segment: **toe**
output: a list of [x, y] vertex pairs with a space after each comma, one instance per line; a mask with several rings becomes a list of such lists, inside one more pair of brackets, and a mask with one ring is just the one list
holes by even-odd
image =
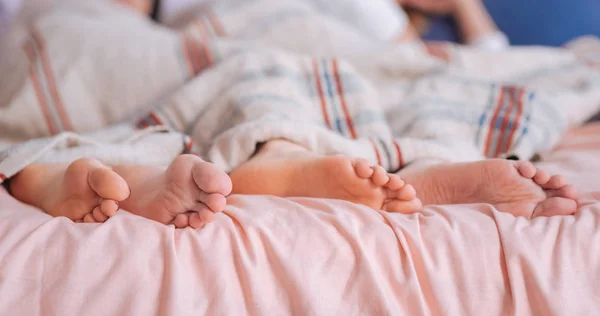
[[109, 217], [104, 214], [101, 210], [101, 208], [102, 207], [98, 206], [93, 210], [92, 215], [95, 221], [101, 223], [105, 222]]
[[94, 223], [96, 222], [92, 214], [90, 213], [89, 213], [84, 216], [83, 221], [85, 223]]
[[209, 193], [218, 193], [226, 196], [230, 194], [232, 190], [232, 182], [229, 176], [223, 171], [216, 166], [210, 163], [202, 161], [195, 164], [192, 170], [193, 179], [198, 187], [203, 191]]
[[173, 223], [177, 228], [184, 228], [189, 226], [189, 218], [190, 214], [188, 213], [183, 213], [177, 215], [174, 220]]
[[369, 161], [364, 159], [358, 159], [353, 162], [356, 174], [362, 179], [366, 179], [372, 176], [373, 174], [373, 170]]
[[215, 219], [215, 213], [207, 209], [199, 212], [198, 213], [199, 218], [205, 223], [205, 224], [211, 222]]
[[547, 189], [556, 190], [561, 188], [567, 185], [566, 179], [562, 176], [558, 175], [553, 175], [546, 184], [542, 185], [542, 188]]
[[419, 211], [423, 208], [422, 202], [416, 198], [409, 201], [393, 200], [389, 201], [383, 205], [382, 210], [387, 212], [407, 214], [411, 214]]
[[389, 175], [390, 179], [385, 185], [386, 188], [393, 191], [396, 191], [402, 188], [405, 184], [405, 183], [399, 176], [394, 174], [391, 174]]
[[203, 203], [197, 203], [191, 211], [197, 213], [201, 220], [205, 222], [205, 223], [213, 221], [215, 217], [215, 212], [211, 210], [208, 206]]
[[112, 200], [103, 200], [100, 206], [100, 210], [105, 216], [110, 217], [114, 216], [117, 211], [118, 211], [119, 207], [118, 203]]
[[189, 224], [192, 228], [197, 229], [202, 228], [205, 224], [206, 223], [202, 220], [197, 212], [192, 212], [189, 217]]
[[98, 167], [90, 171], [88, 180], [91, 188], [102, 198], [118, 201], [122, 201], [129, 197], [130, 193], [129, 187], [125, 180], [115, 172], [105, 167]]
[[374, 171], [371, 180], [376, 186], [382, 186], [388, 182], [389, 181], [389, 177], [387, 173], [383, 167], [379, 166], [376, 166], [372, 167]]
[[557, 190], [550, 190], [546, 191], [547, 195], [550, 197], [560, 197], [575, 200], [579, 198], [578, 190], [577, 190], [575, 186], [571, 185], [566, 185]]
[[516, 166], [518, 170], [521, 175], [522, 176], [528, 179], [529, 179], [533, 178], [536, 174], [536, 169], [532, 163], [527, 161], [520, 161], [516, 163]]
[[199, 201], [204, 205], [208, 207], [213, 212], [222, 212], [226, 205], [226, 199], [223, 195], [215, 193], [211, 194], [208, 194], [201, 191]]
[[416, 191], [412, 185], [407, 184], [399, 190], [395, 192], [395, 198], [402, 201], [408, 201], [412, 200], [416, 198]]
[[572, 215], [576, 212], [577, 208], [577, 204], [575, 200], [559, 197], [553, 197], [545, 200], [538, 204], [534, 210], [532, 217], [545, 216]]
[[533, 180], [536, 184], [540, 185], [544, 186], [543, 185], [547, 184], [550, 179], [550, 175], [546, 172], [541, 170], [538, 170], [536, 174], [533, 178]]

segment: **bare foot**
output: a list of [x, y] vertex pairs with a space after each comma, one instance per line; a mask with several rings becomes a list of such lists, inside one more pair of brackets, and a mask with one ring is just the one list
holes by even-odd
[[489, 203], [493, 205], [500, 211], [530, 218], [538, 216], [569, 215], [576, 213], [578, 193], [574, 186], [568, 185], [562, 176], [550, 176], [546, 172], [538, 170], [529, 162], [496, 159], [469, 163], [438, 165], [419, 170], [407, 170], [401, 173], [403, 177], [417, 188], [418, 194], [425, 204], [453, 204], [476, 203]]
[[422, 206], [412, 185], [406, 185], [402, 179], [396, 175], [386, 173], [384, 169], [378, 166], [374, 167], [365, 159], [354, 159], [343, 156], [319, 156], [297, 145], [284, 141], [270, 141], [251, 159], [232, 172], [230, 176], [235, 185], [233, 192], [237, 194], [265, 194], [283, 197], [305, 197], [339, 199], [361, 204], [377, 210], [383, 210], [391, 212], [412, 213], [420, 210]]
[[226, 204], [226, 196], [230, 194], [232, 189], [232, 184], [229, 176], [214, 165], [209, 163], [194, 155], [180, 155], [168, 167], [132, 165], [122, 165], [112, 168], [126, 180], [131, 190], [131, 196], [120, 204], [122, 208], [130, 212], [165, 224], [173, 224], [179, 228], [190, 226], [194, 228], [200, 228], [214, 218], [214, 214], [222, 211]]
[[100, 162], [93, 159], [84, 158], [75, 161], [70, 164], [37, 164], [29, 166], [11, 179], [11, 191], [14, 197], [21, 201], [40, 208], [50, 215], [55, 216], [65, 216], [75, 221], [96, 222], [103, 222], [114, 214], [119, 208], [118, 202], [122, 201], [129, 196], [129, 189], [124, 179]]

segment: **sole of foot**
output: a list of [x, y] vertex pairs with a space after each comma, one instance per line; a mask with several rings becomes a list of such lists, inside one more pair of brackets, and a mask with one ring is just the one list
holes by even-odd
[[77, 222], [104, 222], [119, 209], [119, 203], [127, 198], [130, 192], [125, 180], [101, 162], [95, 159], [83, 158], [68, 164], [35, 164], [26, 168], [11, 180], [11, 189], [14, 196], [21, 201], [31, 204], [40, 208], [50, 215], [57, 217], [63, 216]]
[[114, 167], [115, 171], [127, 181], [131, 191], [131, 196], [120, 204], [122, 208], [132, 213], [166, 224], [173, 224], [179, 228], [187, 227], [200, 228], [214, 219], [215, 214], [221, 212], [226, 204], [226, 197], [232, 192], [232, 182], [228, 175], [213, 164], [209, 163], [194, 155], [181, 155], [174, 159], [168, 167], [133, 165], [122, 165]]
[[447, 204], [490, 203], [500, 211], [529, 218], [540, 216], [571, 215], [576, 212], [578, 205], [576, 201], [578, 193], [575, 187], [567, 183], [564, 177], [557, 175], [550, 176], [547, 172], [537, 169], [531, 162], [496, 159], [487, 160], [469, 163], [445, 164], [428, 167], [418, 170], [408, 170], [401, 172], [402, 176], [413, 184], [418, 190], [420, 198], [427, 204]]
[[324, 198], [344, 200], [368, 206], [374, 209], [400, 213], [413, 213], [422, 209], [422, 203], [416, 196], [415, 188], [407, 184], [397, 175], [389, 174], [380, 166], [373, 166], [365, 159], [355, 159], [344, 156], [321, 156], [314, 154], [295, 145], [284, 144], [278, 148], [265, 151], [260, 153], [231, 173], [231, 177], [234, 183], [234, 194], [265, 194], [283, 197], [301, 197]]

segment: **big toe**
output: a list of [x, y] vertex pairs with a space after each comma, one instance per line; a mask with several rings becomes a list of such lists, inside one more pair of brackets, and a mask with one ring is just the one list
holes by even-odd
[[102, 198], [117, 201], [122, 201], [128, 198], [130, 194], [130, 190], [127, 183], [120, 175], [108, 168], [104, 167], [96, 167], [90, 171], [88, 180], [91, 188]]
[[230, 194], [232, 190], [232, 182], [230, 177], [223, 171], [213, 164], [203, 161], [196, 164], [192, 169], [193, 178], [197, 186], [203, 191], [207, 193], [217, 193], [226, 196]]
[[546, 193], [548, 197], [560, 197], [575, 200], [579, 198], [579, 193], [575, 186], [571, 185], [567, 185], [555, 190], [546, 190]]
[[537, 174], [537, 170], [534, 165], [530, 162], [526, 161], [518, 161], [517, 163], [516, 161], [516, 166], [519, 172], [524, 178], [531, 179]]
[[417, 198], [408, 201], [404, 200], [390, 200], [383, 205], [382, 208], [383, 211], [395, 213], [410, 214], [420, 211], [423, 207], [421, 200]]
[[423, 206], [421, 200], [417, 198], [416, 191], [412, 185], [406, 184], [404, 182], [399, 176], [391, 174], [389, 182], [384, 185], [387, 190], [387, 198], [382, 207], [382, 210], [389, 212], [408, 214], [414, 213], [420, 211]]
[[356, 174], [362, 179], [366, 179], [371, 177], [373, 175], [374, 171], [371, 164], [368, 160], [364, 159], [357, 159], [353, 161], [353, 165], [355, 169]]
[[573, 215], [577, 210], [577, 203], [575, 200], [561, 197], [551, 197], [539, 203], [534, 210], [532, 217], [544, 216], [569, 215]]
[[373, 166], [373, 171], [374, 171], [371, 177], [371, 180], [373, 184], [379, 187], [380, 187], [386, 184], [390, 179], [390, 177], [384, 168], [380, 166]]

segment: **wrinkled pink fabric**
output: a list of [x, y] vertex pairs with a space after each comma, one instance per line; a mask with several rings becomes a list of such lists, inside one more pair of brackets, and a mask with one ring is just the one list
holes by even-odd
[[[52, 218], [35, 209], [19, 203], [2, 191], [0, 195], [0, 315], [405, 315], [594, 315], [600, 306], [600, 205], [590, 200], [575, 216], [536, 219], [532, 221], [497, 212], [489, 204], [428, 207], [423, 213], [409, 216], [379, 212], [341, 201], [238, 196], [231, 197], [226, 211], [202, 230], [184, 229], [178, 230], [123, 212], [103, 224], [75, 224], [63, 218]], [[547, 155], [543, 166], [550, 171], [561, 171], [591, 197], [600, 197], [600, 125], [590, 125], [570, 134], [556, 151]]]

